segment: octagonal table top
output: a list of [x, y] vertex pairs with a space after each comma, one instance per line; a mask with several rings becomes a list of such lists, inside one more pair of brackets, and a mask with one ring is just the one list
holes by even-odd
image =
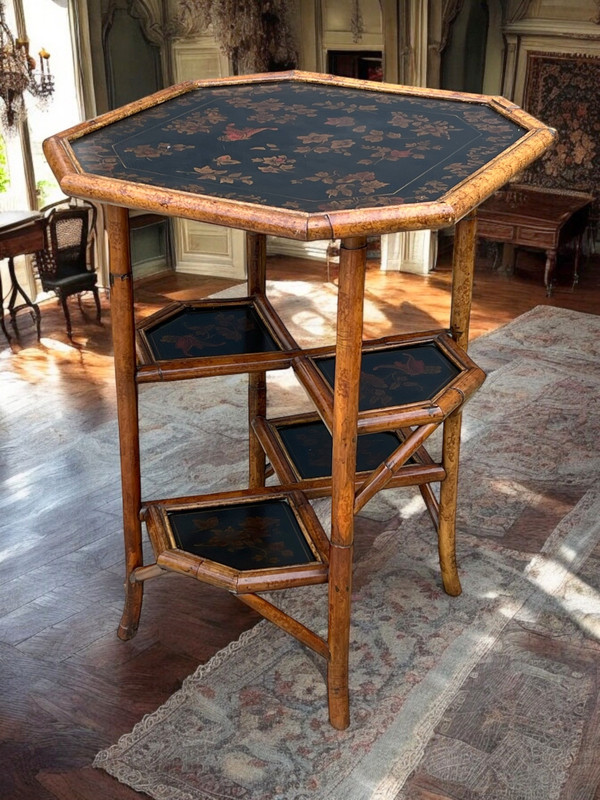
[[454, 223], [538, 157], [550, 145], [555, 132], [503, 98], [402, 87], [296, 71], [180, 84], [61, 133], [44, 142], [45, 153], [66, 194], [99, 201], [306, 240], [424, 228], [438, 228]]

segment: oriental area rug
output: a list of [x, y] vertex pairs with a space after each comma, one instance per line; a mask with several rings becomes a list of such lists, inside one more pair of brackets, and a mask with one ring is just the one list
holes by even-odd
[[[355, 567], [351, 653], [351, 725], [345, 732], [328, 726], [323, 660], [264, 620], [188, 677], [179, 691], [96, 758], [95, 765], [137, 791], [161, 800], [420, 800], [433, 797], [495, 800], [588, 798], [581, 783], [589, 777], [599, 745], [600, 610], [600, 317], [541, 306], [472, 344], [470, 354], [488, 374], [487, 381], [466, 407], [459, 496], [458, 559], [464, 593], [453, 599], [441, 590], [435, 534], [417, 492], [390, 489], [364, 508], [363, 514], [386, 524], [370, 550]], [[231, 397], [225, 410], [208, 404], [197, 413], [199, 445], [220, 450], [214, 433], [221, 413], [242, 432], [245, 417], [235, 415], [235, 396], [243, 397], [244, 377], [227, 377]], [[326, 622], [326, 586], [280, 592], [280, 605], [323, 632]], [[163, 425], [145, 430], [147, 440], [176, 433], [180, 407], [192, 402], [179, 387], [170, 406], [163, 405]], [[286, 408], [290, 391], [284, 380], [275, 389], [275, 402]], [[327, 503], [319, 500], [318, 513], [327, 516]], [[220, 480], [215, 456], [215, 481]]]

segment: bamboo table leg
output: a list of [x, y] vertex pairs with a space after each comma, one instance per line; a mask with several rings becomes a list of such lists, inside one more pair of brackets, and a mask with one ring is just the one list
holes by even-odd
[[[253, 429], [252, 423], [255, 417], [266, 417], [267, 397], [266, 372], [257, 372], [248, 374], [249, 452], [249, 488], [256, 488], [265, 485], [265, 454]], [[247, 269], [248, 273], [248, 295], [264, 295], [266, 290], [266, 235], [247, 232], [246, 237]]]
[[333, 422], [332, 491], [332, 518], [329, 581], [329, 635], [328, 694], [330, 723], [337, 729], [345, 729], [349, 723], [348, 669], [353, 551], [355, 473], [356, 465], [357, 423], [361, 358], [364, 286], [366, 263], [366, 237], [344, 239], [340, 253]]
[[[442, 463], [447, 475], [440, 485], [440, 503], [438, 533], [438, 542], [440, 565], [444, 589], [450, 595], [456, 596], [462, 592], [456, 561], [455, 531], [462, 413], [458, 410], [445, 421], [443, 429]], [[463, 350], [467, 351], [469, 332], [469, 324], [472, 296], [476, 237], [476, 218], [474, 212], [456, 224], [453, 260], [452, 296], [450, 328], [452, 336]]]
[[458, 573], [456, 558], [456, 517], [461, 430], [462, 416], [461, 412], [455, 412], [444, 422], [443, 429], [442, 462], [446, 475], [440, 486], [439, 520], [438, 527], [438, 543], [439, 559], [443, 585], [447, 594], [454, 596], [460, 595], [462, 590]]
[[120, 639], [129, 639], [135, 635], [140, 618], [144, 583], [131, 580], [134, 569], [143, 566], [141, 522], [139, 516], [141, 501], [141, 488], [138, 409], [138, 391], [135, 376], [136, 361], [135, 344], [135, 328], [133, 298], [133, 280], [130, 255], [129, 230], [129, 219], [127, 209], [107, 205], [106, 211], [110, 259], [111, 313], [115, 368], [120, 449], [125, 554], [126, 560], [125, 604], [118, 632]]
[[455, 231], [452, 272], [452, 292], [450, 318], [450, 331], [453, 338], [462, 349], [466, 352], [468, 348], [469, 327], [472, 299], [475, 257], [476, 237], [476, 212], [474, 211], [456, 224]]

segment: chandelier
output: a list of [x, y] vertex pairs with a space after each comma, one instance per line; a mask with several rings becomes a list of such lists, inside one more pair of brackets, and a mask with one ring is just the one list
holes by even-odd
[[24, 92], [27, 91], [37, 98], [48, 99], [54, 91], [54, 78], [50, 72], [48, 62], [50, 55], [43, 47], [39, 53], [39, 71], [35, 60], [29, 53], [29, 40], [24, 34], [14, 38], [5, 20], [4, 1], [0, 0], [0, 96], [4, 102], [2, 120], [8, 128], [13, 128], [25, 115]]

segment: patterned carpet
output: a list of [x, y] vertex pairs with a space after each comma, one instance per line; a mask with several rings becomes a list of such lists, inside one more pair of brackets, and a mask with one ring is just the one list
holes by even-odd
[[[335, 732], [327, 722], [322, 660], [268, 623], [259, 624], [191, 676], [170, 700], [96, 758], [95, 764], [138, 791], [163, 800], [208, 800], [214, 798], [265, 800], [427, 800], [437, 798], [502, 800], [595, 798], [592, 782], [599, 742], [600, 592], [600, 489], [598, 485], [600, 408], [600, 317], [541, 306], [473, 344], [470, 353], [490, 377], [466, 408], [457, 550], [464, 594], [451, 599], [441, 591], [434, 533], [419, 498], [410, 491], [390, 490], [364, 508], [365, 517], [387, 520], [385, 531], [356, 569], [351, 656], [351, 728]], [[211, 443], [207, 472], [217, 487], [232, 473], [216, 429], [224, 414], [230, 423], [228, 455], [245, 437], [245, 422], [238, 403], [244, 378], [227, 377], [215, 389], [230, 389], [225, 408], [206, 398], [204, 408], [178, 385], [158, 424], [144, 429], [145, 441], [171, 438], [197, 488], [188, 436], [183, 440], [183, 414], [196, 413], [198, 446]], [[325, 625], [325, 586], [285, 592], [281, 604], [319, 628]], [[274, 389], [277, 405], [289, 406], [289, 377], [284, 375]], [[159, 395], [144, 394], [144, 409], [159, 411]], [[147, 492], [163, 468], [157, 460], [147, 480]], [[245, 474], [241, 448], [239, 475]], [[318, 512], [328, 515], [324, 500]]]

